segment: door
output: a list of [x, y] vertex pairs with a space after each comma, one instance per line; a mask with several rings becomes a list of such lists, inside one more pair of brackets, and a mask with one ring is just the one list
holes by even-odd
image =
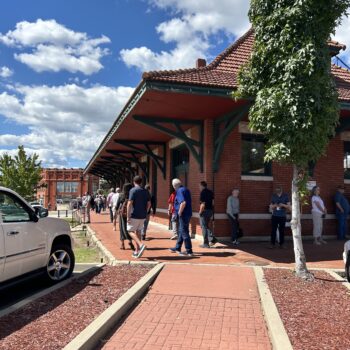
[[9, 192], [0, 191], [0, 208], [2, 220], [2, 228], [4, 240], [5, 252], [5, 256], [3, 279], [6, 280], [37, 269], [43, 266], [43, 260], [46, 250], [46, 239], [45, 234], [42, 230], [38, 229], [37, 220], [34, 220], [35, 215], [31, 209], [19, 198]]
[[3, 273], [5, 258], [5, 250], [4, 233], [1, 224], [1, 220], [0, 223], [0, 283], [3, 279]]
[[189, 152], [188, 148], [184, 145], [180, 146], [180, 147], [173, 149], [172, 154], [172, 168], [173, 178], [179, 178], [184, 186], [187, 187], [188, 178], [189, 160]]

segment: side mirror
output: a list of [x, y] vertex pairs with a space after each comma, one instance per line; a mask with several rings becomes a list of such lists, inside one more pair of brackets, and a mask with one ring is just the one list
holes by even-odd
[[41, 209], [39, 212], [39, 217], [42, 218], [47, 217], [48, 215], [48, 210], [46, 209]]

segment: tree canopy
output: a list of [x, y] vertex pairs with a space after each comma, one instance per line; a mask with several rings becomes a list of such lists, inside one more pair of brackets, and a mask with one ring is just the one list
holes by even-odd
[[334, 135], [339, 116], [338, 96], [334, 81], [331, 75], [331, 61], [327, 42], [350, 4], [350, 0], [251, 0], [249, 17], [255, 32], [255, 43], [251, 58], [239, 73], [239, 88], [235, 96], [242, 98], [254, 98], [254, 103], [249, 114], [250, 125], [252, 129], [263, 133], [267, 138], [266, 159], [293, 164], [304, 168], [309, 162], [317, 160], [325, 151], [330, 136]]
[[34, 153], [32, 156], [27, 156], [23, 146], [19, 146], [17, 155], [13, 157], [8, 154], [5, 154], [0, 157], [0, 185], [11, 189], [19, 193], [20, 195], [29, 200], [33, 199], [40, 181], [42, 178], [41, 174], [42, 172], [41, 163], [38, 159], [38, 155]]

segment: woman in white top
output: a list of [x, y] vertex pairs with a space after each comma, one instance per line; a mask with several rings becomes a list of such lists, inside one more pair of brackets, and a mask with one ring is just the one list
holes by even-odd
[[327, 211], [323, 201], [320, 196], [320, 187], [316, 186], [314, 186], [312, 190], [312, 208], [313, 228], [314, 244], [319, 245], [322, 243], [326, 244], [327, 243], [322, 237], [323, 223], [323, 219], [327, 213]]

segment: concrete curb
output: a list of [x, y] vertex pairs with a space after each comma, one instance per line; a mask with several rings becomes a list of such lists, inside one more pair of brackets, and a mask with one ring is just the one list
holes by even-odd
[[340, 281], [344, 282], [341, 284], [346, 287], [346, 288], [350, 290], [350, 283], [345, 280], [347, 279], [340, 277], [342, 276], [340, 276], [333, 270], [329, 269], [325, 269], [325, 271], [329, 274], [335, 279], [339, 281]]
[[143, 294], [155, 279], [164, 267], [163, 263], [156, 266], [150, 271], [140, 280], [114, 303], [100, 315], [73, 340], [62, 349], [65, 350], [93, 350], [96, 346], [101, 338], [103, 338], [119, 321], [132, 307]]
[[110, 265], [114, 265], [117, 260], [109, 250], [103, 245], [101, 241], [97, 236], [94, 230], [88, 225], [86, 225], [87, 232], [87, 236], [91, 239], [93, 243], [100, 251], [103, 257], [104, 261], [105, 261]]
[[34, 294], [27, 298], [22, 300], [19, 302], [10, 306], [4, 310], [0, 311], [0, 318], [9, 314], [12, 312], [16, 311], [29, 303], [34, 301], [39, 298], [48, 294], [67, 285], [74, 280], [75, 280], [86, 275], [87, 274], [103, 267], [106, 264], [99, 264], [86, 270], [68, 279], [63, 281], [35, 294]]
[[268, 286], [265, 280], [264, 275], [263, 268], [259, 267], [254, 267], [254, 270], [262, 305], [263, 311], [267, 325], [270, 338], [272, 345], [273, 350], [293, 350], [293, 348], [290, 341], [281, 319], [279, 313]]

